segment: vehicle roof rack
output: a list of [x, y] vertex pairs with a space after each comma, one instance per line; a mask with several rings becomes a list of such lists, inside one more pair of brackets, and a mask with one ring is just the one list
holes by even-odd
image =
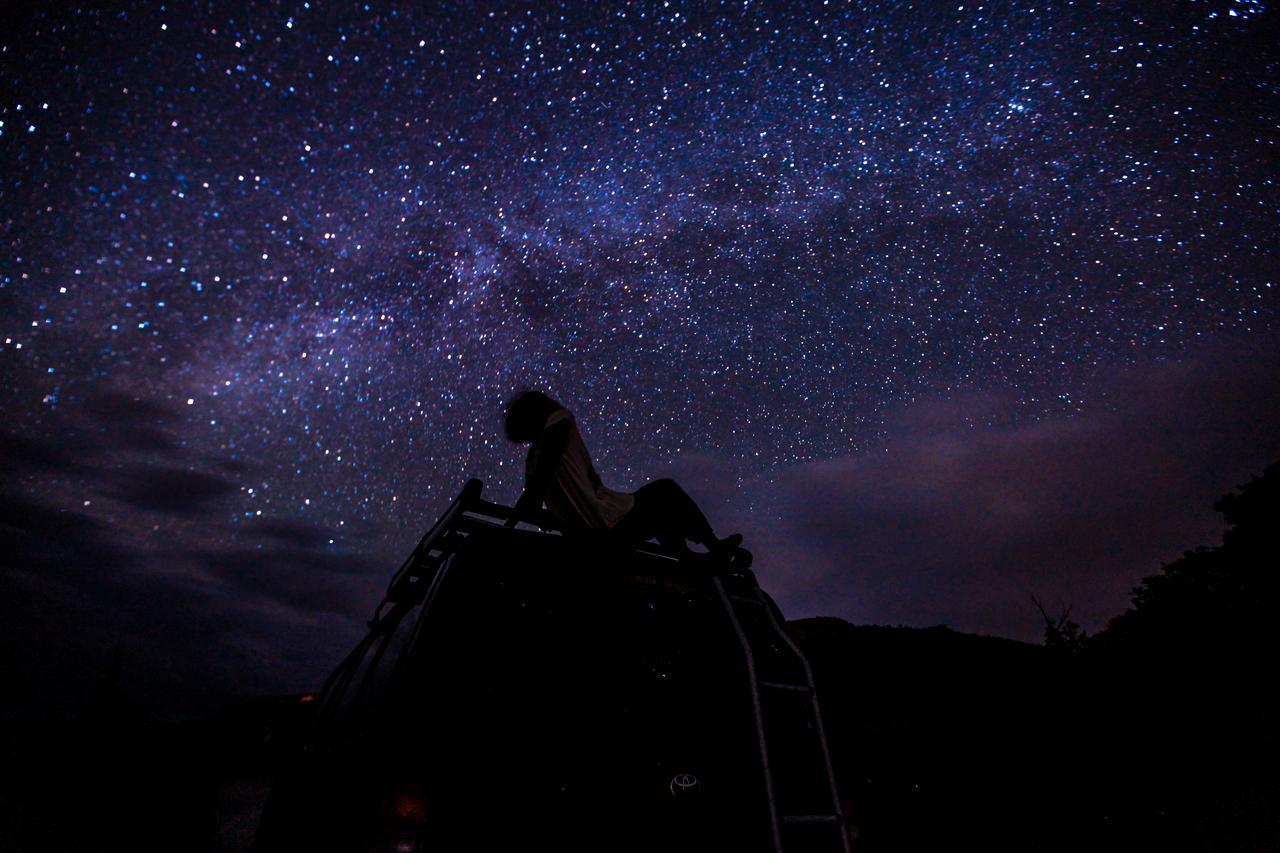
[[[512, 517], [514, 508], [482, 499], [483, 482], [473, 477], [467, 481], [457, 496], [436, 522], [424, 535], [393, 576], [369, 623], [372, 628], [383, 618], [389, 607], [399, 602], [413, 599], [426, 588], [440, 563], [462, 543], [463, 535], [504, 527]], [[633, 545], [634, 552], [653, 558], [676, 563], [689, 560], [691, 555], [678, 553], [651, 540]], [[521, 521], [524, 530], [535, 529], [548, 536], [562, 536], [566, 532], [546, 511], [538, 511], [530, 522]], [[752, 561], [749, 552], [740, 549], [734, 557], [721, 557], [732, 569], [745, 570]], [[709, 555], [699, 555], [692, 558], [699, 560], [717, 559]]]

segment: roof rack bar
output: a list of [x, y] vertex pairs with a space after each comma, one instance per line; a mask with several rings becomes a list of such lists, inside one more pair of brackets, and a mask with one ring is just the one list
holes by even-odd
[[477, 499], [469, 510], [475, 513], [487, 515], [493, 517], [505, 520], [511, 517], [514, 508], [482, 499]]
[[463, 488], [445, 512], [422, 538], [392, 578], [386, 594], [375, 610], [373, 622], [377, 622], [386, 603], [394, 599], [394, 594], [409, 571], [419, 563], [419, 558], [430, 551], [437, 538], [452, 529], [453, 524], [458, 515], [479, 501], [483, 486], [482, 480], [471, 478], [465, 484]]
[[[481, 500], [464, 510], [455, 522], [455, 528], [470, 532], [498, 527], [491, 519], [509, 518], [512, 508]], [[630, 547], [637, 553], [641, 553], [673, 562], [682, 562], [684, 558], [679, 552], [669, 549], [654, 541], [633, 542]], [[561, 527], [544, 511], [530, 521], [545, 532], [549, 531], [563, 534], [567, 532]], [[589, 531], [595, 533], [605, 533], [602, 531]]]
[[798, 684], [769, 681], [760, 681], [761, 688], [807, 693], [813, 692], [813, 688], [806, 684]]
[[[466, 510], [474, 515], [486, 516], [506, 521], [514, 515], [514, 508], [485, 500], [477, 500]], [[545, 531], [552, 531], [563, 532], [563, 529], [556, 519], [547, 511], [539, 509], [528, 516], [522, 516], [520, 520], [533, 524]]]
[[[418, 583], [410, 583], [410, 573], [426, 564], [435, 572], [451, 546], [448, 537], [460, 527], [475, 529], [475, 523], [493, 525], [484, 518], [510, 521], [514, 512], [514, 508], [480, 498], [484, 484], [476, 477], [467, 481], [461, 491], [444, 513], [422, 538], [392, 577], [384, 597], [376, 607], [370, 625], [376, 625], [382, 620], [384, 607], [402, 597], [404, 592], [421, 588]], [[654, 542], [641, 542], [634, 545], [634, 551], [680, 563], [684, 563], [684, 555], [669, 550]], [[565, 533], [565, 529], [548, 512], [539, 512], [528, 521], [545, 531]]]

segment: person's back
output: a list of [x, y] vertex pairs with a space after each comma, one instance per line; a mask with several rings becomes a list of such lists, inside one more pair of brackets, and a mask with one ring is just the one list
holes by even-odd
[[572, 413], [562, 407], [550, 413], [543, 425], [543, 436], [551, 428], [561, 425], [567, 431], [562, 448], [553, 440], [535, 440], [529, 451], [526, 466], [526, 478], [535, 472], [544, 455], [558, 452], [553, 462], [548, 461], [552, 472], [544, 496], [546, 508], [555, 518], [567, 526], [594, 528], [612, 528], [634, 507], [634, 496], [604, 486], [594, 466]]

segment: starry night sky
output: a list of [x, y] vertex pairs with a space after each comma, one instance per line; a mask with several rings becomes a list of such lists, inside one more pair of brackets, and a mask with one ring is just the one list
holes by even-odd
[[721, 532], [743, 531], [762, 580], [792, 617], [821, 614], [1037, 639], [1041, 623], [1028, 595], [1066, 604], [1090, 631], [1124, 608], [1129, 587], [1186, 548], [1214, 542], [1222, 529], [1209, 504], [1280, 455], [1280, 363], [1276, 357], [1280, 235], [1280, 12], [1270, 2], [952, 3], [246, 3], [56, 5], [11, 15], [0, 37], [0, 371], [4, 660], [20, 689], [5, 711], [73, 707], [119, 647], [133, 691], [161, 711], [190, 712], [241, 696], [314, 688], [354, 639], [397, 563], [470, 475], [504, 503], [518, 495], [524, 453], [500, 436], [501, 406], [521, 386], [545, 387], [574, 409], [605, 482], [624, 489], [673, 475], [703, 504]]

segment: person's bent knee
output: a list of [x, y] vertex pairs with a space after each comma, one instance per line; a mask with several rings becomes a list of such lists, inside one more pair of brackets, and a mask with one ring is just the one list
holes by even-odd
[[653, 495], [665, 502], [682, 499], [685, 495], [683, 490], [677, 482], [670, 478], [662, 478], [651, 483]]

